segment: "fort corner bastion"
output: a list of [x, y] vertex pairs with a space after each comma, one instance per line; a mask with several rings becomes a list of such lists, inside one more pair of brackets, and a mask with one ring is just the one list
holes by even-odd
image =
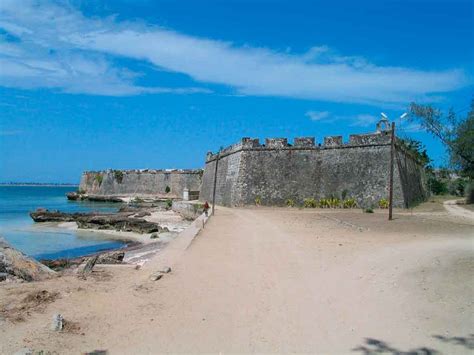
[[[227, 206], [238, 206], [254, 204], [258, 197], [262, 205], [284, 205], [289, 198], [300, 204], [307, 198], [319, 199], [334, 196], [341, 198], [342, 191], [356, 200], [359, 207], [367, 207], [376, 206], [381, 199], [388, 199], [390, 166], [391, 136], [391, 129], [379, 130], [374, 133], [350, 135], [349, 142], [344, 143], [341, 136], [325, 137], [322, 144], [318, 144], [313, 137], [294, 138], [293, 144], [289, 144], [287, 138], [267, 138], [262, 145], [258, 139], [244, 138], [239, 142], [222, 150], [217, 154], [207, 153], [206, 161], [200, 194], [200, 200], [212, 201], [214, 182], [217, 167], [216, 204]], [[404, 150], [396, 138], [394, 173], [394, 207], [408, 207], [427, 198], [427, 186], [423, 168], [411, 153]]]

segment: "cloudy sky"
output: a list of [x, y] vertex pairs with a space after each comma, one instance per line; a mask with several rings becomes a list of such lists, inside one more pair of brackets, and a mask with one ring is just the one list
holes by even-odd
[[[169, 0], [52, 1], [2, 0], [0, 4], [0, 136], [1, 162], [0, 181], [78, 181], [81, 170], [112, 168], [192, 168], [201, 166], [206, 152], [233, 143], [243, 136], [268, 137], [316, 136], [319, 142], [326, 135], [371, 132], [382, 110], [396, 121], [411, 101], [432, 103], [442, 108], [452, 107], [462, 115], [466, 113], [473, 91], [473, 1], [430, 1], [297, 1], [241, 0], [180, 2]], [[401, 133], [423, 140], [438, 165], [445, 161], [442, 146], [409, 122], [401, 122]]]

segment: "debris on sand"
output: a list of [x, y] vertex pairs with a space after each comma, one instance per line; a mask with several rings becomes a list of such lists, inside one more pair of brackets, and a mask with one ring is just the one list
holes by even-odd
[[47, 305], [53, 302], [60, 297], [60, 292], [51, 292], [45, 289], [41, 290], [32, 291], [26, 294], [26, 296], [16, 302], [14, 301], [2, 306], [0, 309], [0, 314], [6, 319], [8, 319], [14, 322], [20, 322], [25, 320], [25, 315], [29, 315], [31, 311], [41, 312], [45, 309]]

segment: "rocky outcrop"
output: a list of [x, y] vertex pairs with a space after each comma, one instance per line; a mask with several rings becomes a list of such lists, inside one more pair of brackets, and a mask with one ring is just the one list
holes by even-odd
[[132, 216], [137, 212], [121, 212], [112, 214], [90, 213], [66, 213], [58, 211], [51, 211], [43, 209], [30, 213], [31, 218], [36, 222], [76, 222], [79, 228], [86, 229], [112, 230], [142, 233], [149, 233], [160, 232], [164, 229], [156, 223], [146, 221], [145, 219], [134, 217]]
[[42, 280], [55, 275], [55, 272], [44, 265], [27, 256], [21, 252], [14, 248], [1, 237], [0, 238], [0, 275], [3, 275], [3, 279], [11, 278], [13, 279], [18, 278], [27, 281], [35, 281]]
[[78, 192], [67, 192], [66, 195], [67, 199], [75, 201], [76, 200], [86, 200], [98, 202], [115, 202], [120, 203], [124, 202], [122, 198], [117, 196], [103, 195], [90, 195]]

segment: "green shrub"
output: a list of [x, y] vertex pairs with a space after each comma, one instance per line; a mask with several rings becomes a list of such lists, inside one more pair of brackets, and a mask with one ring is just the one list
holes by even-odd
[[362, 211], [365, 213], [374, 213], [373, 208], [371, 207], [367, 208], [366, 208]]
[[317, 201], [313, 198], [305, 198], [303, 201], [303, 207], [308, 208], [313, 208], [317, 207]]
[[470, 182], [466, 187], [466, 203], [469, 204], [473, 204], [474, 202], [474, 181], [470, 181]]
[[169, 186], [166, 186], [165, 191], [165, 193], [169, 193], [171, 190]]
[[378, 204], [379, 208], [384, 209], [390, 208], [389, 207], [389, 201], [387, 199], [383, 198], [378, 202]]
[[123, 175], [124, 175], [122, 171], [118, 170], [114, 170], [114, 175], [115, 179], [119, 184], [122, 183], [123, 179]]
[[328, 208], [329, 206], [328, 199], [323, 198], [319, 200], [318, 204], [320, 208]]
[[467, 184], [468, 186], [468, 179], [458, 178], [448, 182], [448, 190], [449, 194], [457, 196], [465, 196], [466, 190]]
[[436, 195], [440, 195], [447, 194], [448, 192], [448, 186], [446, 181], [439, 179], [438, 180], [435, 176], [431, 176], [428, 180], [428, 185], [430, 189], [431, 192]]
[[98, 184], [100, 186], [102, 184], [103, 180], [103, 175], [99, 173], [98, 172], [95, 176], [95, 180]]
[[261, 198], [260, 196], [256, 196], [255, 199], [255, 204], [256, 206], [260, 206], [261, 204]]
[[171, 199], [167, 199], [166, 202], [166, 207], [169, 209], [171, 209], [172, 205], [172, 201]]
[[345, 199], [342, 203], [343, 208], [353, 208], [357, 207], [357, 204], [355, 199], [353, 198], [348, 198], [350, 199]]
[[294, 200], [292, 199], [287, 199], [286, 202], [287, 207], [295, 207], [295, 205], [296, 205]]
[[341, 203], [341, 200], [338, 198], [333, 197], [329, 199], [328, 198], [329, 207], [332, 208], [336, 208], [340, 207]]

